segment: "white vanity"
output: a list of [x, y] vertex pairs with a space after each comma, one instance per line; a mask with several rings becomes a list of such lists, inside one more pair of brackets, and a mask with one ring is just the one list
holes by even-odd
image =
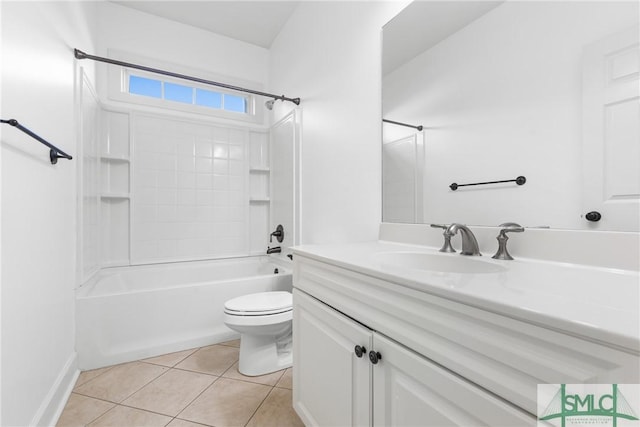
[[378, 241], [368, 243], [298, 247], [294, 251], [294, 408], [306, 425], [335, 426], [362, 425], [390, 426], [401, 425], [442, 426], [530, 426], [536, 424], [537, 384], [616, 383], [640, 383], [640, 333], [638, 272], [530, 259], [507, 261], [440, 253], [433, 247]]

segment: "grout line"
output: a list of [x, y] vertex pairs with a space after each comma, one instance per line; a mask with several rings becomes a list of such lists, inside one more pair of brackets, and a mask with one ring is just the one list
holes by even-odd
[[202, 424], [202, 423], [189, 420], [176, 417], [175, 416], [174, 420], [176, 419], [180, 421], [187, 421], [187, 422], [195, 424], [200, 426], [209, 427], [214, 427], [213, 425], [207, 424]]
[[220, 377], [228, 380], [238, 381], [250, 384], [256, 385], [260, 385], [272, 388], [276, 386], [274, 385], [259, 383], [250, 381], [240, 378]]
[[[106, 414], [108, 412], [115, 408], [118, 405], [112, 402], [94, 398], [90, 396], [86, 396], [78, 393], [75, 393], [81, 396], [94, 399], [97, 400], [114, 405], [114, 406], [108, 409], [102, 413], [98, 415], [83, 425], [85, 425], [85, 426], [90, 424], [94, 422], [99, 418]], [[68, 402], [69, 398], [70, 400], [71, 394], [70, 396], [66, 403], [65, 402], [65, 407], [63, 410], [67, 408]], [[70, 393], [74, 394], [74, 392]]]
[[86, 397], [98, 400], [104, 402], [105, 402], [112, 404], [117, 405], [120, 403], [112, 401], [97, 397], [75, 391], [71, 393], [73, 393]]
[[138, 407], [132, 406], [128, 404], [121, 403], [116, 406], [120, 406], [138, 410], [164, 416], [166, 417], [175, 418], [175, 416], [151, 410]]
[[[105, 369], [105, 370], [106, 371], [102, 372], [94, 377], [80, 384], [77, 383], [77, 380], [76, 384], [74, 384], [74, 388], [82, 386], [91, 382], [97, 378], [98, 378], [108, 372], [114, 367], [118, 365], [111, 365], [113, 366], [109, 366], [101, 368], [95, 368], [97, 369]], [[81, 373], [84, 372], [89, 372], [93, 370], [88, 370], [90, 371], [81, 371]], [[107, 369], [104, 368], [109, 368]]]
[[[106, 411], [102, 414], [91, 421], [85, 424], [85, 426], [87, 426], [92, 423], [96, 421], [107, 414], [108, 413], [115, 409], [118, 405], [116, 403], [113, 407]], [[111, 401], [110, 403], [112, 403]]]
[[244, 425], [246, 427], [251, 421], [256, 414], [263, 405], [266, 400], [272, 392], [275, 387], [271, 387], [271, 388], [259, 405], [257, 407], [249, 419]]
[[[168, 372], [171, 368], [163, 367], [161, 367], [165, 369], [165, 371], [164, 371], [150, 380], [140, 387], [133, 392], [128, 395], [119, 402], [116, 403], [120, 404], [141, 390], [148, 385]], [[157, 365], [153, 365], [151, 366], [155, 366]]]
[[290, 388], [279, 386], [276, 386], [278, 385], [272, 387], [277, 388], [279, 389], [292, 391], [292, 388]]
[[[213, 382], [208, 386], [191, 401], [180, 411], [179, 410], [178, 414], [174, 417], [177, 418], [190, 406], [204, 393], [216, 383], [216, 382], [221, 378], [216, 376]], [[187, 420], [187, 421], [192, 422], [191, 420]]]
[[224, 377], [225, 374], [238, 363], [239, 363], [239, 359], [230, 366], [221, 374], [221, 377]]
[[[189, 349], [165, 354], [157, 356], [153, 356], [148, 358], [137, 360], [139, 362], [153, 365], [157, 366], [161, 366], [169, 368], [173, 368], [174, 367], [201, 349], [201, 347], [196, 347], [198, 348]], [[147, 359], [151, 359], [165, 356], [169, 354], [178, 353], [185, 351], [188, 351], [191, 350], [191, 352], [178, 361], [172, 365], [170, 365], [170, 366], [152, 362], [147, 360]]]
[[218, 377], [218, 378], [222, 376], [222, 374], [218, 375], [211, 373], [210, 373], [199, 371], [194, 370], [181, 367], [174, 367], [168, 369], [173, 369], [187, 372], [200, 374], [207, 375], [211, 376]]

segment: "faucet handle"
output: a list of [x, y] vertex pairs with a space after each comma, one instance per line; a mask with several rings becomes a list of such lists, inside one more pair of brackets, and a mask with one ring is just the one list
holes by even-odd
[[505, 238], [506, 237], [505, 233], [510, 232], [523, 232], [526, 230], [521, 225], [513, 222], [506, 222], [508, 223], [503, 223], [498, 226], [501, 227], [500, 234], [501, 235], [505, 235]]
[[513, 222], [504, 222], [506, 223], [499, 224], [498, 228], [499, 227], [504, 228], [523, 228], [520, 224]]
[[441, 252], [450, 253], [454, 253], [457, 251], [452, 247], [451, 240], [452, 234], [448, 232], [448, 230], [449, 226], [444, 224], [431, 224], [429, 225], [433, 228], [439, 228], [444, 229], [444, 233], [443, 234], [444, 238], [444, 242], [442, 247], [438, 250]]
[[496, 254], [491, 258], [495, 259], [506, 260], [512, 260], [514, 259], [509, 253], [507, 249], [507, 243], [508, 237], [505, 233], [512, 232], [525, 232], [524, 227], [523, 227], [516, 223], [511, 222], [507, 222], [499, 225], [501, 228], [499, 234], [496, 239], [498, 240], [499, 246]]

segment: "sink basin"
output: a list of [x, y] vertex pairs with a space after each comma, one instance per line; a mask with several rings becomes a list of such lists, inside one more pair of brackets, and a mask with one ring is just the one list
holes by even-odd
[[381, 267], [410, 269], [446, 273], [473, 274], [498, 273], [508, 270], [504, 266], [488, 261], [482, 260], [477, 257], [465, 256], [457, 254], [436, 254], [417, 252], [385, 252], [374, 254], [376, 261], [380, 263]]

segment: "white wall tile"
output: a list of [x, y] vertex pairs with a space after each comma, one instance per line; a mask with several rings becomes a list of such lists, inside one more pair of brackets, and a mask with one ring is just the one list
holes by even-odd
[[[247, 234], [253, 230], [247, 217], [248, 191], [247, 185], [248, 161], [245, 157], [248, 131], [194, 122], [155, 117], [150, 115], [136, 115], [134, 129], [135, 153], [133, 165], [135, 179], [133, 185], [133, 217], [135, 225], [132, 231], [132, 262], [136, 263], [182, 259], [212, 258], [230, 254], [249, 254]], [[265, 227], [259, 234], [267, 234]], [[266, 218], [261, 218], [261, 222], [266, 224]], [[153, 141], [163, 141], [154, 145]], [[261, 212], [264, 217], [269, 212]]]

